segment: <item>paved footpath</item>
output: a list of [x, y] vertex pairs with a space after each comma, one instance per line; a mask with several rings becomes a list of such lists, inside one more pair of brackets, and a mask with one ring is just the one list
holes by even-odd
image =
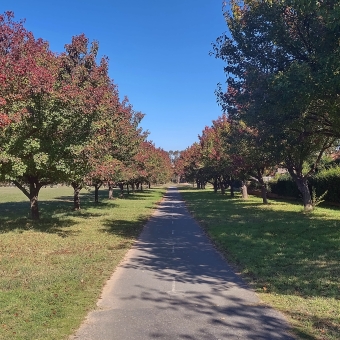
[[81, 327], [71, 339], [84, 340], [115, 340], [180, 339], [191, 340], [207, 339], [278, 340], [294, 340], [287, 332], [287, 325], [282, 315], [260, 303], [257, 297], [231, 269], [211, 244], [199, 226], [189, 214], [177, 189], [170, 188], [158, 209], [147, 224], [134, 248], [129, 251], [125, 259], [114, 273], [105, 288], [96, 310], [90, 313]]

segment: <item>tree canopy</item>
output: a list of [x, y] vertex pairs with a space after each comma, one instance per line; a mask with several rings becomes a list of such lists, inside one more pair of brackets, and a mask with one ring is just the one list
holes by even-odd
[[[13, 12], [5, 12], [0, 18], [0, 171], [2, 180], [11, 181], [30, 199], [32, 218], [39, 219], [38, 198], [40, 189], [45, 185], [62, 182], [72, 184], [75, 192], [75, 209], [79, 209], [79, 190], [90, 182], [119, 181], [124, 183], [131, 180], [131, 169], [137, 161], [136, 156], [144, 150], [147, 134], [139, 126], [144, 114], [134, 111], [127, 98], [120, 100], [117, 86], [113, 83], [108, 74], [108, 60], [104, 57], [98, 61], [98, 41], [90, 42], [84, 34], [73, 37], [71, 43], [65, 45], [65, 51], [60, 54], [53, 53], [49, 48], [48, 43], [34, 37], [32, 32], [26, 31], [23, 21], [15, 22]], [[170, 176], [167, 161], [160, 161], [153, 171], [144, 176], [143, 180], [153, 181], [162, 178], [165, 182]], [[162, 160], [170, 157], [162, 154]], [[154, 147], [159, 156], [162, 152]], [[162, 175], [156, 174], [158, 170]]]

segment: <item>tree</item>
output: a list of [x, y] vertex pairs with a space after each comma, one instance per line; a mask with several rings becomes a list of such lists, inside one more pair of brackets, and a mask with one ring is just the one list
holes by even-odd
[[88, 49], [88, 40], [83, 34], [73, 38], [71, 44], [66, 45], [66, 51], [58, 56], [50, 51], [47, 43], [40, 39], [36, 40], [31, 33], [24, 29], [22, 22], [17, 23], [13, 21], [13, 15], [10, 13], [0, 17], [0, 28], [2, 39], [0, 56], [2, 64], [6, 66], [1, 77], [4, 86], [0, 89], [2, 120], [7, 124], [2, 124], [0, 133], [1, 149], [1, 174], [4, 179], [13, 181], [31, 201], [32, 219], [39, 219], [38, 195], [42, 186], [60, 181], [70, 181], [75, 189], [75, 207], [79, 206], [79, 192], [84, 176], [92, 170], [90, 160], [94, 159], [91, 148], [91, 139], [97, 128], [95, 124], [103, 110], [112, 102], [112, 85], [107, 73], [107, 63], [104, 57], [98, 66], [96, 61], [98, 45], [95, 41]]
[[64, 114], [63, 138], [67, 147], [67, 153], [64, 157], [64, 161], [66, 165], [67, 163], [64, 180], [70, 183], [74, 189], [74, 210], [80, 209], [80, 203], [79, 192], [84, 185], [86, 177], [98, 163], [100, 158], [103, 157], [102, 148], [98, 148], [98, 141], [95, 140], [101, 127], [100, 123], [104, 115], [109, 111], [111, 106], [118, 100], [118, 94], [108, 75], [108, 66], [106, 58], [102, 58], [98, 65], [96, 61], [98, 50], [98, 44], [95, 40], [89, 47], [89, 41], [83, 34], [78, 36], [73, 37], [70, 44], [65, 45], [65, 52], [59, 56], [60, 66], [58, 77], [58, 90], [61, 96], [66, 98], [68, 106], [68, 118]]
[[42, 117], [55, 110], [56, 103], [54, 91], [55, 76], [58, 65], [56, 56], [49, 50], [48, 44], [40, 39], [35, 39], [32, 33], [27, 31], [23, 26], [23, 22], [14, 22], [12, 12], [8, 12], [0, 16], [0, 78], [1, 82], [0, 91], [0, 151], [1, 175], [4, 180], [11, 180], [30, 200], [32, 218], [39, 219], [38, 200], [38, 195], [42, 186], [54, 182], [59, 175], [62, 165], [55, 160], [58, 146], [50, 144], [55, 135], [48, 130], [51, 125], [51, 119], [43, 120]]
[[[225, 14], [232, 37], [225, 36], [219, 38], [214, 47], [215, 55], [227, 62], [226, 68], [228, 88], [227, 94], [219, 91], [219, 99], [224, 108], [236, 119], [242, 119], [249, 126], [271, 143], [273, 152], [278, 154], [297, 184], [303, 198], [304, 207], [307, 211], [312, 208], [307, 182], [308, 177], [315, 169], [324, 151], [334, 143], [336, 130], [331, 131], [325, 121], [331, 119], [329, 111], [324, 112], [327, 94], [318, 83], [323, 74], [328, 72], [323, 66], [325, 43], [330, 38], [331, 47], [327, 47], [328, 53], [338, 53], [338, 47], [332, 40], [323, 21], [325, 17], [311, 2], [289, 1], [236, 1], [232, 2], [231, 12]], [[336, 8], [326, 0], [321, 6], [327, 15]], [[303, 173], [303, 162], [312, 160], [314, 165], [307, 173]], [[322, 42], [318, 41], [321, 33]], [[329, 12], [325, 10], [329, 4]]]
[[205, 171], [204, 166], [201, 155], [201, 146], [197, 143], [195, 143], [189, 147], [183, 151], [182, 151], [180, 156], [177, 160], [175, 165], [177, 173], [186, 180], [192, 182], [196, 182], [197, 188], [204, 189], [208, 179]]
[[257, 130], [247, 127], [243, 121], [233, 121], [231, 124], [231, 132], [224, 137], [229, 146], [231, 156], [235, 171], [243, 180], [242, 195], [247, 196], [246, 189], [245, 180], [249, 179], [257, 181], [260, 185], [263, 202], [264, 204], [268, 204], [267, 197], [267, 191], [266, 184], [263, 177], [272, 173], [274, 168], [278, 163], [277, 154], [272, 150], [272, 146], [266, 136], [261, 135]]
[[224, 114], [222, 116], [212, 122], [212, 126], [204, 129], [199, 137], [201, 149], [202, 160], [207, 177], [213, 181], [214, 191], [217, 192], [219, 186], [223, 195], [226, 189], [230, 184], [232, 189], [232, 173], [229, 148], [228, 144], [224, 143], [223, 136], [230, 134], [230, 122]]

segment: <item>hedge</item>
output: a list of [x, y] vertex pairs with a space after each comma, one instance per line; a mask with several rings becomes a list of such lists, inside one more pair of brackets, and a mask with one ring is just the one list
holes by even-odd
[[[308, 183], [311, 193], [314, 186], [316, 192], [316, 196], [320, 196], [326, 191], [328, 191], [326, 197], [325, 195], [324, 200], [329, 202], [340, 203], [340, 166], [335, 166], [328, 169], [324, 169], [321, 171], [315, 174], [310, 178], [308, 179]], [[296, 184], [290, 176], [283, 176], [285, 177], [279, 178], [277, 182], [269, 182], [269, 191], [280, 196], [288, 196], [293, 197], [300, 198], [301, 196]]]

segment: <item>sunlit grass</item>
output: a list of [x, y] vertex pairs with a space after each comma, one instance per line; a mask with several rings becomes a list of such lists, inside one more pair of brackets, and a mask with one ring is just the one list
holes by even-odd
[[205, 190], [182, 189], [182, 194], [194, 216], [206, 229], [209, 235], [254, 288], [261, 298], [286, 314], [291, 321], [295, 331], [301, 338], [327, 340], [340, 339], [340, 209], [317, 208], [313, 213], [304, 214], [300, 204], [289, 203], [281, 201], [271, 201], [271, 205], [263, 205], [260, 198], [252, 197], [245, 202], [240, 198], [233, 199]]
[[124, 199], [107, 200], [107, 192], [100, 190], [101, 202], [97, 205], [93, 203], [93, 193], [82, 191], [82, 210], [77, 212], [72, 211], [72, 189], [68, 187], [42, 189], [40, 196], [41, 220], [36, 222], [28, 219], [29, 211], [29, 202], [17, 188], [0, 188], [0, 339], [66, 339], [79, 325], [88, 311], [94, 307], [104, 284], [140, 232], [145, 222], [152, 212], [156, 202], [160, 200], [166, 189], [153, 189], [132, 194]]

